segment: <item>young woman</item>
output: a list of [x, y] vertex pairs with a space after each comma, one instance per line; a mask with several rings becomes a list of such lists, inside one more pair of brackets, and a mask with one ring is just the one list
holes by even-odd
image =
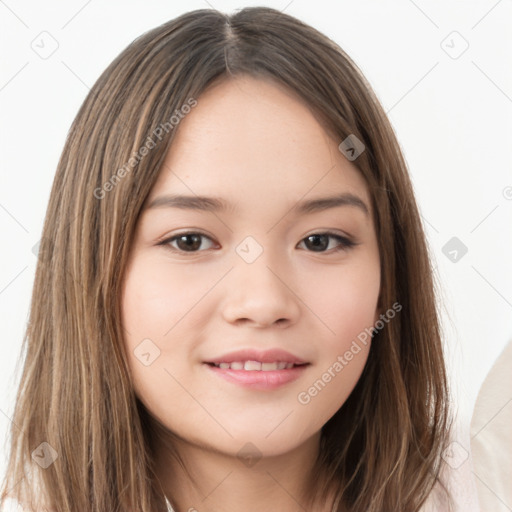
[[2, 497], [13, 497], [27, 510], [84, 511], [177, 511], [237, 510], [406, 512], [448, 509], [450, 498], [442, 479], [443, 452], [448, 445], [451, 419], [435, 291], [426, 241], [406, 166], [387, 116], [358, 68], [335, 43], [295, 18], [269, 8], [246, 8], [230, 16], [211, 10], [192, 11], [140, 36], [114, 60], [90, 91], [72, 126], [57, 170], [44, 227], [25, 345], [25, 364], [13, 419], [12, 449]]

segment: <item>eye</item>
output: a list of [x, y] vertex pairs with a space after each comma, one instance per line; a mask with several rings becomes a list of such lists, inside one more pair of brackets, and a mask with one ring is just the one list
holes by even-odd
[[[194, 232], [185, 232], [162, 241], [157, 245], [163, 245], [174, 251], [181, 252], [199, 252], [198, 250], [202, 245], [202, 238], [210, 240], [212, 239], [203, 234]], [[177, 248], [172, 245], [175, 241], [177, 245]]]
[[313, 248], [313, 252], [326, 252], [327, 249], [332, 249], [332, 247], [329, 248], [329, 239], [335, 239], [338, 243], [338, 247], [334, 247], [334, 251], [336, 252], [349, 249], [358, 244], [348, 238], [334, 233], [326, 232], [322, 233], [316, 233], [309, 235], [300, 242], [305, 244], [307, 248]]
[[[317, 233], [309, 235], [300, 242], [305, 243], [306, 247], [314, 252], [326, 252], [329, 250], [336, 252], [349, 249], [358, 244], [344, 236], [329, 232]], [[196, 232], [185, 232], [166, 239], [156, 245], [161, 245], [175, 252], [190, 253], [200, 252], [205, 249], [203, 246], [202, 240], [205, 239], [212, 242], [212, 239], [206, 235]], [[330, 239], [337, 241], [337, 247], [330, 247]], [[207, 248], [211, 248], [212, 244]]]

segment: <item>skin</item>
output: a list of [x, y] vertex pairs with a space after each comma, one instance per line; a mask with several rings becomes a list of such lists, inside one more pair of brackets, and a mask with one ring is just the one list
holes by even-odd
[[[125, 277], [122, 300], [123, 321], [128, 333], [125, 342], [136, 393], [149, 412], [178, 437], [176, 447], [193, 476], [192, 484], [161, 441], [157, 442], [157, 475], [179, 511], [302, 511], [303, 490], [315, 483], [309, 473], [318, 452], [321, 428], [344, 403], [361, 375], [370, 347], [369, 343], [306, 404], [298, 402], [298, 394], [308, 390], [350, 347], [355, 338], [379, 318], [380, 265], [378, 245], [372, 220], [370, 196], [363, 177], [337, 147], [341, 140], [333, 140], [302, 101], [274, 81], [243, 77], [217, 82], [198, 98], [198, 104], [180, 123], [158, 179], [145, 205], [165, 194], [208, 195], [222, 198], [233, 205], [229, 210], [216, 212], [163, 207], [145, 208], [140, 216]], [[282, 348], [311, 363], [297, 380], [270, 391], [245, 388], [216, 376], [203, 362], [233, 350]], [[365, 202], [370, 213], [347, 205], [309, 214], [294, 215], [291, 210], [299, 201], [351, 191]], [[263, 251], [255, 261], [249, 264], [235, 250], [250, 235]], [[338, 251], [338, 239], [320, 236], [320, 249], [306, 237], [331, 230], [358, 243]], [[250, 441], [261, 457], [251, 468], [236, 455]], [[151, 354], [161, 351], [152, 364], [144, 365], [134, 352], [144, 338]], [[159, 242], [185, 232], [206, 234], [196, 242], [176, 239], [163, 246]], [[330, 510], [324, 503], [314, 510]], [[192, 244], [195, 252], [185, 251]]]

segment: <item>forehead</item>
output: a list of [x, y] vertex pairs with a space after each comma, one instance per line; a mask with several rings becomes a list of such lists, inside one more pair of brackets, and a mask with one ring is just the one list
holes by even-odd
[[243, 76], [220, 81], [208, 89], [197, 99], [198, 104], [180, 123], [149, 200], [161, 193], [180, 193], [223, 196], [256, 206], [264, 198], [268, 200], [285, 196], [291, 199], [328, 192], [355, 192], [369, 204], [369, 197], [365, 180], [355, 166], [345, 158], [338, 148], [339, 143], [328, 134], [307, 105], [288, 89], [272, 81]]

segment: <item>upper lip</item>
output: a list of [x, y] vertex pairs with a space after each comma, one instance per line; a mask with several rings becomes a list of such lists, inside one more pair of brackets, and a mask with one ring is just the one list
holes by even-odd
[[205, 361], [207, 363], [229, 363], [241, 361], [256, 361], [264, 363], [282, 362], [298, 364], [303, 364], [308, 362], [282, 349], [275, 348], [273, 349], [262, 351], [251, 349], [240, 350], [227, 353], [221, 356]]

